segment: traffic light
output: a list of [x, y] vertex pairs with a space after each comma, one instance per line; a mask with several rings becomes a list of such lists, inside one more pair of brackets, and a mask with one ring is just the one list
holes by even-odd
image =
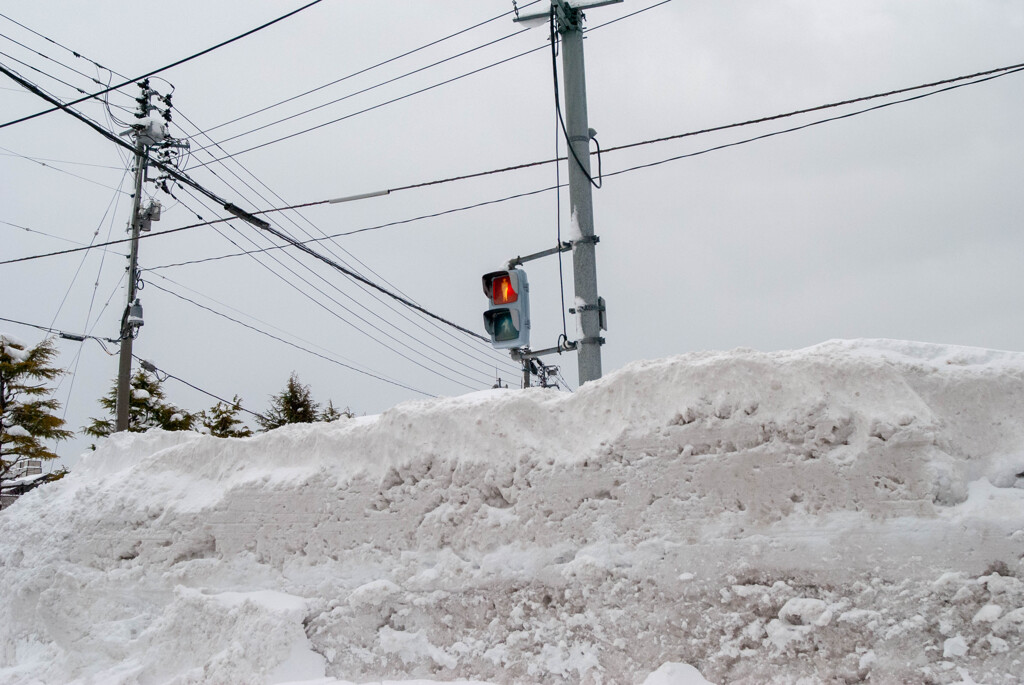
[[530, 332], [529, 287], [525, 271], [517, 268], [489, 273], [482, 277], [483, 289], [488, 298], [488, 310], [483, 314], [485, 327], [491, 338], [492, 346], [497, 349], [521, 348], [529, 346]]

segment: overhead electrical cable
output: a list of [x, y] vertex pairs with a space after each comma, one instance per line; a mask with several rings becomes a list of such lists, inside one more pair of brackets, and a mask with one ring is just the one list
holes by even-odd
[[[21, 154], [4, 147], [0, 145], [0, 150], [4, 150], [0, 154], [0, 156], [11, 156], [24, 158], [37, 162], [47, 162], [59, 164], [74, 165], [123, 171], [124, 166], [107, 165], [74, 161], [40, 157]], [[21, 88], [18, 92], [24, 92]]]
[[[324, 238], [316, 238], [305, 242], [312, 243], [358, 234], [411, 223], [427, 219], [438, 217], [531, 196], [555, 190], [555, 185], [544, 188], [525, 192], [460, 207], [387, 223], [331, 234]], [[203, 258], [189, 261], [152, 267], [149, 270], [154, 270], [195, 264], [241, 256], [249, 253], [233, 253], [225, 255]], [[76, 250], [66, 250], [58, 253], [53, 253], [4, 261], [0, 261], [0, 265], [68, 253]], [[275, 246], [260, 251], [266, 251], [283, 248], [285, 246]], [[567, 183], [560, 187], [567, 187]]]
[[[76, 86], [20, 59], [13, 56], [6, 52], [0, 50], [0, 55], [33, 71], [62, 85], [66, 86], [79, 93], [87, 93], [87, 91]], [[102, 101], [101, 97], [95, 97], [96, 100]], [[6, 37], [1, 34], [0, 37]]]
[[[205, 133], [209, 133], [220, 128], [264, 112], [274, 108], [363, 74], [401, 59], [483, 26], [487, 24], [512, 14], [514, 10], [501, 14], [418, 47], [347, 75], [317, 87], [217, 125], [205, 129]], [[528, 7], [541, 1], [534, 0], [523, 7]]]
[[64, 339], [79, 341], [87, 339], [93, 339], [101, 343], [106, 342], [119, 345], [121, 340], [110, 338], [104, 338], [87, 334], [75, 333], [71, 333], [55, 328], [8, 318], [0, 317], [0, 321], [16, 324], [32, 328], [56, 335]]
[[[51, 321], [51, 325], [55, 324], [58, 317], [72, 291], [80, 273], [83, 268], [88, 257], [87, 251], [83, 256]], [[118, 196], [118, 192], [115, 192], [107, 206], [92, 236], [91, 242], [95, 242], [101, 228], [106, 221], [109, 215], [111, 218], [111, 230], [113, 223], [113, 218], [116, 212]], [[106, 255], [107, 250], [104, 250], [101, 257], [99, 269], [102, 270]], [[125, 169], [121, 181], [122, 186], [128, 174], [128, 169]], [[98, 287], [99, 274], [96, 282]], [[88, 317], [85, 325], [88, 326]], [[95, 298], [95, 289], [93, 295]]]
[[[331, 315], [368, 337], [378, 345], [389, 350], [410, 362], [449, 381], [470, 389], [477, 389], [476, 386], [468, 385], [414, 359], [355, 324], [304, 291], [289, 279], [276, 272], [266, 264], [258, 262], [283, 282], [298, 291]], [[429, 356], [396, 339], [391, 335], [325, 292], [293, 269], [283, 263], [273, 255], [268, 256], [295, 277], [327, 299], [335, 305], [396, 344], [401, 345], [430, 360]], [[442, 363], [434, 361], [436, 365], [472, 381], [479, 382], [479, 378], [475, 379]], [[305, 266], [293, 255], [285, 253], [301, 266]], [[328, 281], [311, 269], [310, 271], [329, 284]], [[255, 245], [253, 239], [241, 235]], [[237, 243], [231, 241], [236, 247], [240, 247]]]
[[811, 122], [801, 125], [715, 146], [698, 151], [675, 156], [606, 173], [605, 177], [609, 177], [644, 169], [683, 159], [697, 156], [781, 135], [795, 132], [823, 124], [837, 121], [900, 104], [919, 100], [933, 95], [984, 82], [1010, 74], [1024, 72], [1024, 64], [1020, 64], [1017, 68], [973, 81], [953, 85], [937, 90], [877, 105], [864, 109]]
[[[495, 67], [540, 50], [548, 49], [546, 45], [537, 47], [479, 68], [399, 96], [386, 101], [305, 129], [232, 153], [231, 157], [242, 155], [325, 127], [386, 106], [432, 90]], [[205, 166], [225, 158], [220, 157], [213, 160], [191, 166], [190, 170], [200, 166]]]
[[903, 103], [992, 79], [979, 77], [988, 76], [994, 78], [1018, 72], [1024, 67], [1024, 63], [1011, 65], [941, 80], [928, 83], [850, 99], [750, 120], [677, 134], [606, 148], [602, 152], [607, 153], [699, 135], [759, 124], [828, 109], [884, 98], [915, 91], [975, 79], [980, 79], [971, 83], [961, 83], [951, 88], [946, 88], [912, 98], [896, 101], [877, 107], [853, 112], [842, 117], [822, 120], [817, 123], [824, 123], [873, 111], [882, 107]]
[[[62, 169], [42, 160], [25, 155], [9, 151], [4, 156], [14, 156], [34, 163], [57, 172], [65, 174], [112, 191], [129, 195], [129, 193], [78, 174]], [[7, 150], [7, 148], [0, 148], [0, 149]], [[118, 167], [108, 167], [112, 169]]]
[[436, 397], [435, 395], [387, 378], [383, 376], [358, 368], [314, 351], [280, 337], [267, 332], [249, 324], [229, 316], [179, 294], [162, 287], [152, 282], [151, 286], [191, 304], [260, 334], [345, 368], [392, 385], [429, 397]]
[[338, 358], [355, 363], [351, 360], [347, 360], [344, 356], [317, 343], [297, 335], [291, 330], [286, 330], [247, 312], [241, 310], [206, 293], [202, 293], [164, 274], [152, 273], [151, 275], [159, 278], [172, 284], [177, 288], [187, 291], [206, 300], [277, 332], [284, 335], [288, 335], [300, 342], [318, 349], [324, 353], [336, 355]]
[[[322, 279], [368, 312], [404, 335], [411, 337], [435, 352], [457, 363], [473, 368], [470, 364], [454, 359], [450, 354], [423, 342], [421, 338], [425, 334], [463, 355], [485, 363], [489, 366], [497, 362], [513, 370], [518, 370], [505, 356], [500, 356], [488, 345], [475, 339], [471, 340], [459, 335], [419, 312], [395, 305], [351, 277], [345, 276], [358, 288], [403, 319], [418, 327], [415, 337], [393, 322], [346, 293], [329, 281]], [[331, 240], [331, 244], [326, 245], [328, 251], [346, 266], [355, 270], [352, 266], [331, 249], [332, 244], [367, 270], [380, 281], [402, 296], [409, 296], [381, 276], [335, 240]], [[236, 158], [230, 161], [281, 202], [286, 201]], [[269, 204], [268, 199], [222, 160], [220, 165], [265, 203]], [[294, 213], [314, 230], [326, 238], [327, 234], [301, 212], [296, 210]], [[310, 238], [314, 237], [286, 212], [282, 217]], [[178, 115], [209, 140], [209, 135], [201, 131], [199, 127], [179, 110]], [[414, 322], [410, 315], [414, 315], [447, 337], [441, 335]], [[240, 193], [237, 189], [213, 171], [212, 167], [206, 167], [230, 187], [236, 193]], [[452, 342], [448, 338], [466, 347], [462, 348]], [[491, 356], [482, 356], [485, 349]], [[221, 149], [219, 144], [213, 141], [213, 145]]]
[[159, 68], [97, 92], [67, 103], [62, 106], [57, 104], [52, 108], [0, 124], [0, 128], [6, 127], [32, 119], [68, 107], [72, 106], [139, 81], [185, 63], [249, 36], [292, 16], [321, 2], [323, 0], [313, 0], [313, 1], [290, 12], [225, 41]]
[[[0, 37], [12, 42], [30, 52], [89, 80], [97, 85], [104, 86], [105, 84], [97, 78], [81, 71], [69, 65], [24, 44], [19, 41], [4, 34], [0, 33]], [[64, 83], [81, 93], [87, 94], [87, 91], [71, 84]], [[128, 110], [131, 108], [123, 107], [122, 109]], [[78, 58], [82, 56], [75, 53]], [[126, 94], [121, 93], [127, 97], [131, 97]], [[96, 97], [95, 99], [99, 100], [102, 98]]]
[[[69, 48], [58, 43], [26, 26], [3, 15], [0, 15], [9, 20], [31, 32], [43, 38], [67, 51], [74, 55], [76, 58], [85, 59], [91, 63], [99, 69], [107, 72], [113, 75], [115, 74], [124, 78], [125, 78], [122, 74], [110, 69], [99, 63], [94, 60], [92, 60]], [[405, 53], [406, 55], [411, 54], [425, 48], [443, 41], [461, 34], [495, 20], [507, 16], [512, 12], [507, 12], [484, 22], [481, 22], [461, 31], [452, 34], [442, 39], [433, 42], [409, 52]], [[419, 312], [414, 311], [413, 313], [417, 316], [422, 318], [424, 321], [428, 322], [430, 326], [435, 327], [439, 331], [443, 332], [445, 335], [450, 336], [461, 344], [469, 344], [465, 337], [458, 337], [453, 334], [450, 330], [442, 326], [432, 319], [426, 316]], [[380, 299], [380, 296], [376, 295], [373, 291], [368, 289], [360, 283], [356, 282], [356, 285], [366, 292], [393, 311], [400, 316], [407, 320], [412, 321], [402, 308], [400, 309], [388, 304], [387, 300]], [[103, 86], [103, 83], [94, 78], [88, 76], [88, 75], [50, 57], [36, 51], [31, 48], [20, 43], [17, 44], [21, 45], [31, 51], [35, 52], [41, 56], [54, 62], [78, 74], [86, 77], [98, 84]], [[266, 184], [261, 181], [247, 169], [237, 160], [234, 160], [235, 163], [247, 173], [255, 180], [269, 190], [271, 190]], [[457, 347], [447, 340], [438, 336], [434, 334], [429, 331], [426, 331], [442, 342], [463, 354], [466, 354], [466, 352]], [[233, 175], [241, 181], [249, 188], [258, 194], [259, 194], [253, 187], [246, 182], [236, 173], [229, 169], [228, 169]], [[366, 310], [369, 311], [379, 318], [386, 322], [390, 325], [394, 326], [394, 324], [371, 310]], [[400, 56], [385, 61], [376, 66], [382, 66], [382, 65], [400, 58], [405, 55], [399, 55]], [[339, 248], [346, 252], [348, 255], [357, 261], [359, 261], [356, 257], [339, 245]], [[315, 228], [317, 227], [305, 217], [300, 214], [300, 217]], [[490, 358], [482, 360], [489, 364], [494, 362], [494, 358]], [[115, 121], [119, 124], [123, 126], [127, 126], [126, 122], [121, 122], [115, 118]], [[475, 351], [480, 348], [473, 348], [473, 352], [470, 356], [474, 356], [479, 353]], [[362, 73], [376, 67], [371, 67], [356, 73]], [[370, 269], [371, 273], [380, 278], [379, 274]], [[179, 116], [183, 117], [187, 121], [189, 120], [184, 116], [183, 113], [179, 112]], [[355, 300], [359, 305], [364, 307], [366, 306]], [[266, 198], [260, 195], [261, 199], [263, 199], [266, 203]], [[509, 363], [502, 358], [502, 361], [507, 364]], [[529, 4], [534, 4], [540, 0], [534, 0], [534, 3]], [[365, 268], [367, 266], [360, 261], [360, 262]], [[396, 327], [398, 330], [402, 330], [400, 328]], [[278, 198], [283, 200], [279, 195]], [[323, 231], [319, 232], [324, 235]], [[338, 79], [343, 81], [344, 79]], [[318, 91], [319, 89], [313, 89]], [[194, 127], [198, 130], [198, 127]], [[384, 283], [387, 283], [386, 279]], [[490, 351], [490, 348], [486, 348]], [[209, 138], [208, 134], [206, 137]], [[403, 331], [403, 333], [408, 334]], [[113, 116], [112, 114], [109, 116]]]
[[[293, 138], [348, 119], [406, 99], [414, 96], [454, 82], [508, 62], [547, 48], [546, 44], [530, 50], [525, 51], [513, 56], [485, 66], [459, 75], [420, 89], [358, 111], [349, 114], [315, 126], [310, 127], [288, 135], [284, 136], [232, 153], [232, 157], [239, 155]], [[661, 0], [663, 1], [607, 22], [597, 25], [586, 30], [588, 32], [596, 30], [622, 20], [639, 14], [655, 8], [668, 2], [671, 0]], [[475, 50], [498, 41], [492, 41], [492, 42], [465, 52], [448, 59], [451, 59], [466, 54]], [[523, 29], [507, 36], [505, 38], [511, 37], [512, 35], [516, 35], [530, 29]], [[218, 158], [205, 163], [209, 164], [214, 161], [218, 161], [224, 158]], [[222, 142], [233, 139], [233, 137], [220, 141]], [[447, 59], [436, 64], [444, 63]], [[397, 78], [403, 78], [407, 74]], [[503, 38], [498, 40], [505, 40]], [[421, 69], [416, 71], [423, 71]]]
[[[221, 198], [172, 166], [152, 159], [151, 164], [163, 170], [176, 180], [195, 189], [205, 196], [217, 202], [221, 207], [237, 217], [286, 242], [331, 266], [337, 270], [354, 278], [398, 301], [468, 335], [485, 340], [485, 337], [438, 315], [345, 267], [276, 229], [267, 222]], [[62, 109], [85, 123], [108, 139], [135, 152], [134, 148], [118, 138], [95, 122], [43, 92], [36, 86], [0, 64], [0, 71], [43, 98], [55, 103]]]
[[237, 407], [238, 409], [258, 418], [262, 418], [261, 415], [242, 406], [240, 402], [230, 401], [197, 386], [161, 368], [156, 367], [152, 362], [134, 354], [131, 356], [143, 365], [143, 368], [151, 367], [153, 371], [163, 375], [167, 378], [171, 378], [199, 392], [215, 399], [224, 404]]
[[[37, 86], [1, 64], [0, 72], [4, 74], [38, 96], [56, 105], [60, 109], [71, 115], [119, 146], [135, 153], [134, 147], [111, 132], [105, 129], [96, 122], [45, 92]], [[194, 188], [219, 204], [225, 209], [243, 220], [251, 222], [258, 226], [269, 225], [214, 194], [172, 166], [151, 158], [148, 163], [164, 171], [177, 180]]]
[[[332, 234], [325, 238], [318, 238], [306, 241], [310, 243], [401, 225], [556, 190], [554, 186], [547, 187], [429, 214], [348, 231]], [[816, 107], [753, 120], [658, 138], [605, 149], [605, 153], [728, 129], [750, 125], [767, 120], [779, 119], [818, 110], [839, 106], [844, 103], [834, 103]], [[566, 160], [565, 155], [557, 159], [544, 160], [403, 186], [382, 192], [382, 194], [403, 190], [425, 187], [507, 172]], [[338, 199], [325, 199], [264, 210], [252, 213], [260, 215], [333, 203]], [[0, 265], [15, 263], [73, 253], [91, 247], [82, 247], [0, 261]], [[143, 235], [140, 239], [157, 237], [225, 221], [228, 219], [217, 219]], [[995, 75], [981, 80], [960, 84], [954, 87], [968, 86], [1012, 73], [1024, 67], [1024, 63], [978, 73]], [[850, 113], [841, 117], [825, 119], [792, 129], [793, 131], [842, 118], [847, 118], [879, 109], [875, 107]], [[151, 269], [167, 268], [238, 256], [240, 253], [159, 266]], [[953, 89], [952, 87], [892, 103], [897, 104], [926, 97]], [[127, 242], [131, 239], [123, 239], [98, 244], [92, 247], [98, 247]], [[898, 93], [926, 88], [929, 84], [889, 92]], [[972, 77], [973, 75], [944, 80], [936, 83], [951, 83]], [[861, 101], [883, 97], [885, 93], [855, 99]], [[721, 148], [717, 146], [691, 155], [706, 153]], [[758, 137], [738, 142], [731, 145], [755, 141]], [[605, 175], [614, 175], [625, 173], [630, 170], [622, 170]], [[792, 131], [788, 129], [773, 135]]]
[[[531, 29], [522, 29], [512, 33], [422, 67], [413, 70], [392, 78], [361, 89], [321, 104], [217, 141], [216, 147], [228, 142], [260, 131], [308, 114], [349, 99], [430, 69], [518, 35]], [[196, 152], [208, 149], [215, 145], [207, 145], [196, 150]], [[389, 104], [422, 91], [421, 91], [382, 104]], [[356, 114], [378, 108], [384, 105], [379, 105]]]
[[13, 223], [1, 220], [0, 219], [0, 224], [2, 224], [28, 232], [71, 243], [82, 247], [85, 250], [90, 249], [94, 246], [89, 245], [60, 236], [33, 229]]
[[[369, 373], [374, 374], [395, 384], [401, 385], [398, 381], [376, 370], [356, 362], [336, 352], [298, 336], [292, 331], [286, 331], [254, 316], [230, 306], [194, 289], [184, 285], [162, 274], [153, 274], [156, 276], [178, 287], [189, 291], [214, 303], [231, 310], [240, 315], [313, 347], [319, 348], [323, 353], [346, 362]], [[154, 287], [178, 298], [201, 307], [198, 303], [175, 292], [149, 281]], [[243, 323], [211, 308], [206, 309], [211, 312], [229, 319], [236, 323]], [[305, 351], [313, 352], [300, 347]]]
[[95, 61], [90, 59], [47, 36], [33, 29], [0, 12], [0, 17], [4, 18], [20, 27], [41, 38], [65, 50], [73, 55], [77, 58], [85, 59], [99, 68], [112, 73], [116, 73]]

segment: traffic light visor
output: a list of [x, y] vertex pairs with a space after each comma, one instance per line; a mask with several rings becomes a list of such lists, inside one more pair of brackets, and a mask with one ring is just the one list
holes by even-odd
[[493, 309], [484, 313], [485, 325], [488, 333], [492, 335], [495, 342], [503, 342], [515, 340], [520, 336], [520, 327], [519, 312], [512, 311], [508, 309]]
[[492, 305], [502, 305], [514, 303], [520, 300], [520, 277], [516, 270], [504, 270], [490, 273], [483, 276], [483, 286], [484, 292], [490, 300]]

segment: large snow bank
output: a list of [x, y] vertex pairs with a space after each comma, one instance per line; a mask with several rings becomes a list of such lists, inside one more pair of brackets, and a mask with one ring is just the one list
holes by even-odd
[[375, 417], [282, 428], [250, 439], [224, 440], [187, 432], [113, 436], [64, 480], [33, 491], [0, 515], [0, 678], [5, 683], [227, 683], [399, 679], [614, 683], [774, 682], [1020, 682], [1024, 667], [1024, 354], [887, 341], [835, 341], [802, 351], [704, 353], [637, 363], [568, 395], [543, 390], [482, 392], [452, 399], [406, 403]]

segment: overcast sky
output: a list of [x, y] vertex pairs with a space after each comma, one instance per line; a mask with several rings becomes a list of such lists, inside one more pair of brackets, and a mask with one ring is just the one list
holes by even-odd
[[[771, 138], [608, 178], [594, 196], [599, 290], [609, 305], [605, 373], [632, 361], [706, 349], [806, 347], [832, 338], [884, 337], [1024, 351], [1024, 192], [1024, 72]], [[382, 66], [228, 125], [219, 126], [512, 10], [506, 0], [326, 0], [287, 20], [153, 78], [154, 88], [174, 94], [174, 136], [191, 139], [190, 176], [217, 194], [247, 209], [265, 209], [386, 189], [554, 157], [556, 138], [550, 50], [542, 49], [432, 89], [278, 142], [274, 141], [546, 45], [547, 27], [535, 28], [409, 76], [403, 75], [521, 30], [508, 15]], [[677, 0], [599, 28], [658, 1], [631, 0], [587, 12], [586, 60], [590, 123], [605, 148], [788, 112], [1024, 62], [1024, 3], [998, 0], [705, 2]], [[235, 220], [141, 241], [145, 322], [134, 352], [191, 384], [259, 411], [295, 370], [317, 398], [362, 413], [377, 413], [400, 401], [490, 388], [496, 376], [519, 382], [507, 357], [460, 334], [450, 335], [380, 295], [371, 297], [345, 276], [291, 249], [180, 266], [171, 265], [280, 243]], [[125, 151], [59, 111], [0, 131], [0, 260], [126, 237], [132, 184]], [[317, 249], [465, 327], [482, 332], [480, 276], [512, 257], [555, 245], [558, 206], [555, 192], [544, 193], [315, 243]], [[198, 52], [306, 3], [260, 0], [184, 1], [162, 6], [115, 0], [89, 4], [0, 2], [2, 14], [129, 78]], [[124, 245], [1, 266], [0, 316], [70, 332], [116, 337], [124, 300]], [[276, 228], [303, 239], [374, 227], [554, 186], [555, 166], [547, 166], [270, 216]], [[102, 80], [124, 81], [0, 16], [0, 61], [65, 101], [85, 91], [99, 86], [56, 62]], [[112, 385], [118, 361], [95, 342], [60, 342], [59, 364], [71, 371], [56, 392], [75, 430], [102, 413], [96, 400]], [[605, 173], [726, 144], [895, 100], [891, 98], [603, 155]], [[562, 329], [558, 259], [530, 262], [534, 348], [554, 346]], [[179, 189], [178, 202], [146, 184], [166, 209], [154, 233], [225, 215]], [[5, 77], [0, 86], [2, 122], [43, 109], [46, 104]], [[216, 401], [170, 378], [164, 386], [171, 400], [194, 412]], [[139, 90], [131, 85], [110, 96], [114, 114], [124, 119]], [[35, 344], [44, 332], [1, 321], [0, 329]], [[84, 102], [80, 111], [118, 133], [101, 104]], [[570, 354], [558, 360], [571, 387], [576, 387], [576, 359]], [[88, 442], [78, 439], [59, 447], [69, 464]], [[315, 356], [227, 319], [220, 313], [320, 354]], [[572, 306], [571, 258], [565, 260], [566, 304]], [[568, 221], [568, 195], [561, 198], [563, 230]], [[196, 166], [238, 152], [231, 161]]]

